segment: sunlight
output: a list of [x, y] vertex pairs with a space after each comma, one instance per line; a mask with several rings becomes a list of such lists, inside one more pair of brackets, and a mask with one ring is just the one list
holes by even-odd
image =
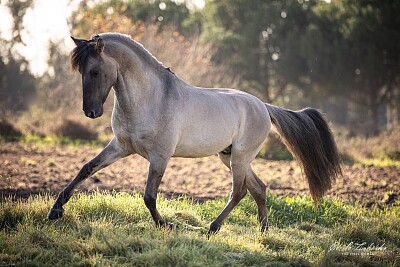
[[[30, 62], [30, 69], [35, 76], [39, 76], [47, 71], [47, 63], [48, 54], [47, 50], [49, 41], [61, 41], [67, 50], [72, 49], [73, 44], [70, 40], [70, 31], [68, 23], [68, 19], [79, 3], [79, 0], [62, 0], [56, 1], [36, 0], [33, 9], [28, 10], [24, 22], [25, 29], [22, 34], [22, 37], [27, 46], [18, 47], [18, 51]], [[12, 20], [9, 14], [5, 3], [1, 0], [0, 9], [0, 15], [1, 19], [0, 26], [0, 36], [7, 40], [11, 39]], [[188, 2], [188, 6], [193, 6], [199, 8], [204, 8], [205, 0], [192, 0]], [[166, 4], [162, 1], [159, 6], [162, 11], [166, 8]], [[106, 11], [110, 14], [114, 12], [113, 8]], [[160, 16], [157, 20], [162, 21], [164, 17]], [[185, 1], [176, 0], [177, 3], [182, 3]]]
[[[25, 28], [22, 34], [23, 41], [25, 42], [26, 46], [20, 46], [18, 50], [30, 63], [30, 68], [34, 75], [39, 76], [47, 70], [47, 62], [48, 52], [47, 50], [49, 41], [62, 41], [69, 50], [72, 46], [69, 41], [69, 29], [67, 20], [71, 13], [77, 6], [77, 1], [70, 1], [66, 0], [56, 1], [36, 0], [32, 9], [27, 10], [26, 16], [23, 24]], [[2, 37], [7, 40], [11, 40], [11, 31], [12, 25], [11, 18], [8, 13], [6, 6], [2, 3], [0, 7], [0, 14], [2, 18], [0, 28]]]

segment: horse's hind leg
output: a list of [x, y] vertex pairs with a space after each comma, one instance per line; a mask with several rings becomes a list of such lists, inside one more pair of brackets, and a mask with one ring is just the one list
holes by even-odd
[[[249, 191], [256, 203], [258, 208], [258, 218], [261, 225], [261, 232], [264, 232], [268, 230], [268, 211], [266, 205], [266, 186], [259, 178], [250, 168], [246, 174], [245, 183], [247, 190]], [[220, 159], [224, 164], [226, 166], [231, 170], [230, 161], [232, 155], [220, 153], [218, 155]]]
[[[211, 223], [210, 228], [208, 232], [208, 235], [215, 233], [219, 230], [222, 224], [225, 219], [233, 209], [240, 201], [246, 194], [247, 190], [245, 182], [247, 170], [250, 168], [250, 164], [243, 164], [243, 161], [236, 159], [231, 162], [230, 167], [233, 176], [232, 189], [229, 200], [227, 204], [223, 210], [215, 220]], [[227, 163], [227, 158], [220, 154], [220, 157], [224, 164], [228, 166]]]
[[254, 172], [250, 169], [247, 175], [246, 176], [246, 184], [247, 188], [254, 199], [257, 205], [258, 209], [258, 218], [261, 225], [261, 232], [264, 232], [268, 230], [268, 211], [266, 205], [266, 187], [264, 183], [260, 180]]
[[116, 139], [113, 139], [103, 150], [100, 154], [99, 154], [93, 159], [84, 165], [74, 180], [68, 184], [58, 196], [57, 200], [53, 206], [50, 210], [47, 216], [49, 220], [53, 220], [61, 218], [63, 214], [63, 205], [68, 202], [73, 193], [73, 190], [82, 182], [87, 178], [92, 175], [96, 172], [108, 166], [117, 160], [128, 155], [117, 143]]

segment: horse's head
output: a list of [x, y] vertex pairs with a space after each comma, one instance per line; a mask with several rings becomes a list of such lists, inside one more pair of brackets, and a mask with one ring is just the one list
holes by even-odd
[[86, 116], [93, 119], [99, 117], [103, 114], [103, 105], [109, 93], [112, 86], [116, 84], [117, 80], [117, 65], [116, 61], [105, 53], [105, 46], [104, 41], [98, 34], [90, 40], [79, 39], [71, 37], [76, 45], [71, 54], [71, 62], [73, 69], [78, 69], [82, 76], [83, 94], [83, 110]]

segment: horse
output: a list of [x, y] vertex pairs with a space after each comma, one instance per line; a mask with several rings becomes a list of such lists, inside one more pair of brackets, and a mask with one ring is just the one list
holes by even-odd
[[71, 37], [76, 46], [71, 52], [70, 61], [72, 68], [81, 74], [83, 91], [83, 110], [85, 115], [92, 119], [102, 116], [104, 103], [112, 88], [115, 95], [111, 121], [113, 137], [106, 147], [95, 157], [83, 166], [77, 175], [59, 194], [47, 217], [50, 221], [61, 218], [64, 212], [63, 205], [67, 203], [76, 187], [87, 178], [121, 158], [137, 154], [149, 161], [149, 170], [143, 198], [156, 226], [171, 228], [175, 225], [165, 221], [158, 211], [156, 203], [158, 189], [170, 157], [196, 158], [217, 155], [232, 174], [232, 187], [229, 199], [225, 207], [209, 227], [208, 234], [214, 234], [220, 229], [225, 219], [248, 191], [256, 202], [261, 232], [268, 231], [268, 210], [266, 202], [266, 186], [252, 170], [251, 163], [258, 154], [272, 127], [278, 134], [299, 163], [308, 182], [310, 193], [316, 205], [341, 173], [341, 162], [333, 135], [323, 114], [316, 109], [308, 108], [298, 111], [293, 111], [265, 103], [253, 95], [233, 89], [195, 87], [187, 83], [167, 68], [140, 44], [127, 35], [116, 33], [102, 33], [93, 36], [88, 40]]

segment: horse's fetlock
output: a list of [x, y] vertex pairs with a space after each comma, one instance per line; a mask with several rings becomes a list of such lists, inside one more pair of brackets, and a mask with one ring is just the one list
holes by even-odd
[[265, 233], [268, 232], [269, 226], [268, 222], [265, 222], [261, 224], [261, 233]]
[[176, 224], [168, 222], [163, 219], [162, 219], [158, 221], [157, 220], [156, 225], [157, 227], [164, 228], [170, 230], [179, 230], [179, 226], [176, 225]]
[[208, 237], [212, 234], [213, 234], [217, 233], [220, 229], [222, 224], [221, 223], [217, 221], [213, 221], [210, 225], [210, 227], [208, 233]]
[[52, 207], [49, 212], [47, 216], [48, 220], [55, 220], [59, 219], [63, 216], [64, 210], [62, 207]]
[[210, 225], [210, 229], [211, 229], [215, 230], [220, 229], [221, 225], [222, 224], [216, 221], [213, 221]]

